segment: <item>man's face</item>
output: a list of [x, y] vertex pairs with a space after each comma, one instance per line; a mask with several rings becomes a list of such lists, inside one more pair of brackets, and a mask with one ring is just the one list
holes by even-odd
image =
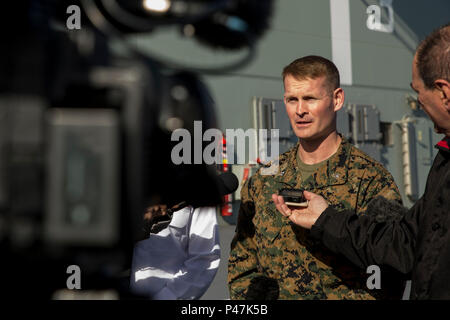
[[419, 74], [416, 62], [416, 56], [413, 61], [412, 70], [412, 81], [411, 86], [414, 91], [418, 94], [418, 100], [422, 108], [427, 114], [435, 124], [435, 130], [437, 133], [441, 133], [445, 134], [450, 137], [450, 111], [443, 101], [442, 92], [436, 88], [430, 89], [426, 88], [424, 83]]
[[344, 100], [344, 91], [340, 88], [333, 91], [328, 85], [324, 76], [313, 79], [308, 78], [303, 80], [296, 80], [292, 75], [287, 75], [284, 80], [284, 101], [286, 109], [293, 131], [298, 138], [306, 140], [315, 140], [325, 138], [328, 134], [336, 129], [335, 113], [342, 107]]

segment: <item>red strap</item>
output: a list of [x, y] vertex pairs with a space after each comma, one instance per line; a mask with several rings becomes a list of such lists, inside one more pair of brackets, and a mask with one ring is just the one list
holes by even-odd
[[249, 168], [247, 167], [248, 168], [244, 168], [243, 177], [243, 179], [242, 179], [244, 183], [248, 178], [249, 174]]

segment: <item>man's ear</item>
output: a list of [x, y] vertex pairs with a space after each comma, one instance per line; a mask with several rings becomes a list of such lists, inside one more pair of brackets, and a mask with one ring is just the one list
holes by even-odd
[[343, 89], [341, 88], [336, 88], [333, 93], [334, 111], [336, 112], [342, 108], [344, 104], [345, 98], [345, 94]]
[[440, 97], [440, 98], [444, 105], [446, 109], [450, 112], [450, 83], [446, 80], [442, 79], [438, 79], [434, 81], [434, 83], [436, 90], [438, 90]]

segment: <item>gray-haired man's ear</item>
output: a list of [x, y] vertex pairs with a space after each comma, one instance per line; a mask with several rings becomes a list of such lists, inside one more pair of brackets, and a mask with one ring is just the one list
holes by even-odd
[[450, 83], [447, 81], [443, 79], [439, 79], [434, 82], [435, 86], [435, 88], [439, 91], [440, 97], [443, 103], [445, 108], [450, 112]]

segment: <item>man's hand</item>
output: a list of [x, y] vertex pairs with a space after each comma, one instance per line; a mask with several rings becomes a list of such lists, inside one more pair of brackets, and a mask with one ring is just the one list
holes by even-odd
[[167, 215], [167, 205], [154, 205], [147, 208], [143, 218], [145, 223], [153, 223], [160, 217]]
[[299, 207], [287, 206], [284, 202], [283, 197], [276, 194], [272, 194], [272, 198], [278, 211], [283, 215], [287, 217], [294, 223], [297, 225], [307, 229], [311, 229], [311, 228], [322, 213], [328, 206], [328, 204], [324, 198], [318, 195], [311, 192], [305, 191], [303, 193], [305, 197], [308, 201], [308, 206], [303, 208], [304, 207]]
[[147, 236], [154, 231], [153, 229], [156, 224], [162, 221], [170, 221], [170, 217], [168, 214], [168, 210], [167, 205], [154, 205], [147, 208], [145, 213], [143, 217], [144, 226], [143, 231], [145, 232], [145, 236]]

